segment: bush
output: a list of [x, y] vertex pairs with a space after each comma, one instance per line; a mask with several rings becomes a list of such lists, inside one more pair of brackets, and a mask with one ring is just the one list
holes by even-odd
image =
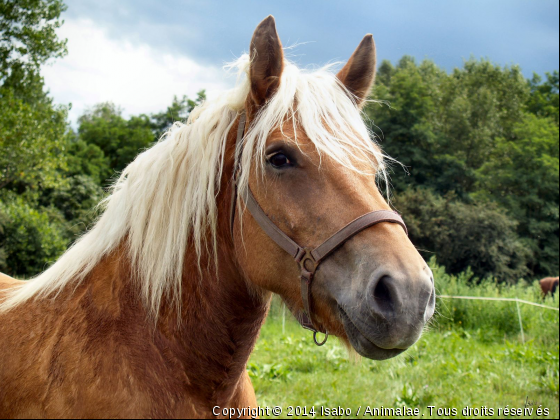
[[56, 260], [64, 251], [67, 245], [63, 225], [53, 223], [48, 213], [34, 209], [19, 197], [7, 203], [0, 202], [0, 223], [2, 227], [0, 231], [0, 246], [5, 256], [4, 261], [0, 261], [0, 270], [10, 275], [27, 277], [35, 275], [44, 270], [49, 262]]
[[428, 259], [435, 253], [440, 264], [444, 265], [450, 274], [458, 274], [470, 268], [473, 277], [480, 278], [493, 277], [500, 281], [515, 283], [527, 273], [526, 264], [528, 253], [522, 245], [516, 233], [516, 222], [506, 215], [493, 204], [479, 205], [466, 203], [456, 200], [453, 195], [439, 196], [427, 189], [418, 188], [407, 190], [397, 196], [394, 201], [398, 210], [403, 213], [412, 241]]
[[61, 215], [57, 223], [66, 227], [68, 242], [72, 242], [86, 230], [94, 221], [97, 214], [95, 210], [96, 206], [103, 198], [104, 193], [102, 188], [97, 184], [93, 177], [82, 175], [75, 175], [62, 180], [56, 188], [45, 190], [39, 200], [41, 206], [46, 207], [52, 207], [55, 215]]

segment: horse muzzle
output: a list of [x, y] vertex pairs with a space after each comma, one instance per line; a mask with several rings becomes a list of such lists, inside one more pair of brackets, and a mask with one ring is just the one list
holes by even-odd
[[420, 337], [425, 325], [434, 314], [435, 306], [435, 291], [431, 275], [423, 273], [413, 281], [407, 276], [401, 275], [391, 275], [384, 273], [374, 273], [365, 289], [365, 293], [360, 302], [352, 304], [350, 301], [338, 303], [339, 315], [350, 343], [359, 354], [370, 359], [381, 360], [393, 357], [401, 353], [415, 343]]

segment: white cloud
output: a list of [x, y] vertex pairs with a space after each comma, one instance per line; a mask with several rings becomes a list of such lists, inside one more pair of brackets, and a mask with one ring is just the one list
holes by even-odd
[[70, 113], [70, 121], [74, 124], [79, 116], [88, 108], [99, 102], [110, 101], [123, 108], [126, 115], [157, 112], [164, 110], [171, 103], [173, 96], [186, 94], [193, 98], [199, 90], [206, 89], [208, 97], [232, 86], [233, 80], [225, 78], [226, 74], [220, 67], [202, 66], [186, 56], [174, 56], [168, 53], [159, 52], [147, 44], [133, 44], [129, 42], [110, 39], [104, 30], [88, 19], [67, 20], [59, 32], [60, 38], [68, 38], [68, 55], [43, 68], [45, 83], [56, 103], [63, 104], [73, 103]]

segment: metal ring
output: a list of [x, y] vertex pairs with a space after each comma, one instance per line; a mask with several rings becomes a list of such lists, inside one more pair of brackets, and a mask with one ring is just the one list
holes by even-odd
[[317, 336], [318, 331], [314, 331], [313, 336], [314, 341], [317, 346], [323, 346], [327, 341], [329, 336], [328, 332], [329, 331], [325, 332], [325, 337], [323, 341], [318, 343]]

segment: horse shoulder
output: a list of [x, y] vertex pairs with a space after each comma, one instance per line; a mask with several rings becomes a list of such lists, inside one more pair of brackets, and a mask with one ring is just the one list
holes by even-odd
[[16, 286], [25, 284], [24, 283], [24, 281], [18, 280], [15, 279], [9, 276], [2, 273], [0, 273], [0, 290], [9, 289]]

